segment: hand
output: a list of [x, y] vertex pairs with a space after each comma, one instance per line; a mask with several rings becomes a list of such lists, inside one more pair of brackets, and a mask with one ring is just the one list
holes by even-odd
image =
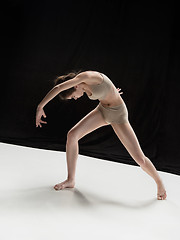
[[46, 117], [45, 113], [43, 109], [44, 108], [37, 107], [36, 114], [36, 127], [40, 126], [40, 129], [42, 127], [41, 123], [43, 123], [47, 124], [47, 122], [41, 120], [42, 115], [45, 119]]
[[119, 94], [123, 94], [124, 93], [119, 91], [122, 89], [117, 88], [117, 91], [121, 93]]

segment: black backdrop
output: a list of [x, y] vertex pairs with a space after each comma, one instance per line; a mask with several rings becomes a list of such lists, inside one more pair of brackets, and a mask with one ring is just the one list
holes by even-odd
[[[158, 170], [173, 173], [180, 175], [179, 124], [179, 45], [180, 41], [178, 35], [179, 27], [177, 6], [172, 2], [166, 3], [155, 1], [89, 1], [36, 1], [8, 0], [2, 9], [1, 18], [1, 55], [3, 62], [2, 67], [0, 105], [1, 109], [0, 126], [0, 141], [24, 146], [61, 151], [65, 151], [66, 135], [69, 129], [98, 104], [98, 101], [92, 101], [86, 96], [69, 103], [61, 103], [56, 97], [44, 107], [48, 124], [36, 129], [35, 122], [35, 115], [37, 105], [52, 87], [52, 82], [55, 77], [69, 72], [73, 70], [93, 70], [105, 73], [117, 87], [122, 88], [123, 93], [122, 97], [126, 103], [129, 113], [129, 120], [137, 136], [144, 153], [149, 157]], [[137, 165], [112, 130], [111, 126], [105, 126], [87, 135], [79, 141], [80, 146], [79, 153], [85, 155], [128, 164]]]

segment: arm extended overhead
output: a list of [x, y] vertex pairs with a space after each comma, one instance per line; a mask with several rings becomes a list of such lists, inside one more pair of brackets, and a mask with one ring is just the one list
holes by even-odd
[[67, 80], [67, 81], [57, 85], [50, 90], [40, 103], [39, 102], [38, 108], [42, 108], [57, 95], [61, 92], [65, 90], [75, 86], [83, 82], [85, 82], [85, 78], [87, 78], [88, 77], [86, 73], [81, 73], [79, 74], [75, 77], [69, 80]]

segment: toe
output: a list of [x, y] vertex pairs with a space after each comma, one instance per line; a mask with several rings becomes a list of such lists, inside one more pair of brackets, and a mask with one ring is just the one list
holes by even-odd
[[160, 200], [162, 199], [162, 195], [161, 194], [157, 194], [157, 199]]
[[157, 196], [158, 200], [162, 200], [166, 199], [167, 196], [166, 191], [162, 194], [157, 194]]
[[55, 190], [59, 190], [59, 188], [58, 184], [54, 186], [54, 188]]

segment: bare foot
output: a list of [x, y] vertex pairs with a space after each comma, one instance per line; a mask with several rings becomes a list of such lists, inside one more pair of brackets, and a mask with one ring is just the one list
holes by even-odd
[[166, 191], [163, 185], [164, 184], [162, 184], [158, 185], [157, 189], [158, 187], [157, 199], [160, 200], [165, 200], [167, 196]]
[[75, 184], [75, 181], [73, 180], [67, 180], [69, 179], [65, 180], [65, 181], [55, 185], [54, 188], [56, 190], [61, 190], [65, 188], [74, 188]]

